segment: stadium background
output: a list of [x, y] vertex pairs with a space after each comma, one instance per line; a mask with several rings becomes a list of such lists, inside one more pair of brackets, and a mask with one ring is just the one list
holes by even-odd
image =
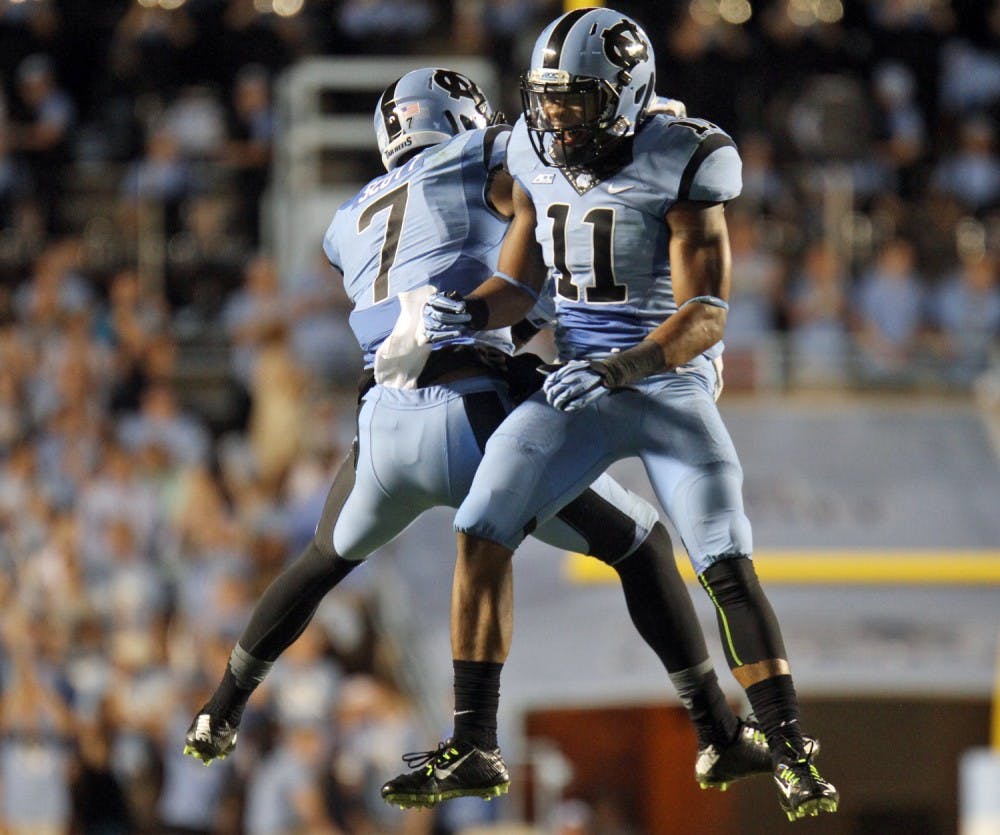
[[[690, 777], [695, 742], [652, 655], [635, 637], [617, 587], [586, 561], [527, 543], [516, 558], [516, 641], [504, 675], [502, 743], [518, 774], [511, 797], [499, 803], [453, 802], [436, 814], [398, 814], [376, 798], [402, 752], [428, 747], [450, 727], [447, 597], [453, 546], [448, 513], [431, 513], [327, 599], [314, 626], [283, 659], [252, 704], [236, 755], [208, 770], [179, 755], [184, 728], [215, 682], [257, 593], [311, 534], [330, 474], [351, 441], [358, 354], [345, 323], [346, 301], [320, 255], [319, 239], [338, 201], [379, 170], [369, 118], [382, 86], [410, 67], [445, 62], [481, 78], [495, 104], [517, 113], [516, 79], [539, 29], [562, 10], [561, 2], [389, 0], [0, 0], [0, 831], [12, 833], [255, 833], [539, 831], [561, 833], [772, 833], [786, 826], [767, 780], [699, 794]], [[1000, 154], [1000, 3], [954, 0], [698, 0], [616, 4], [645, 25], [657, 48], [660, 90], [731, 132], [744, 154], [746, 191], [728, 210], [734, 243], [734, 283], [723, 410], [743, 459], [760, 571], [783, 624], [809, 728], [824, 740], [824, 768], [844, 793], [839, 814], [794, 825], [815, 833], [983, 834], [1000, 832], [995, 698], [1000, 600], [1000, 364]], [[724, 668], [710, 609], [692, 586], [717, 665]], [[614, 472], [644, 493], [644, 478], [627, 462]]]

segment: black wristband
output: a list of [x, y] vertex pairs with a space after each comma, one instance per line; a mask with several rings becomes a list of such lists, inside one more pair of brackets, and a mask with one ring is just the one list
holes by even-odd
[[483, 299], [472, 297], [464, 297], [466, 311], [470, 316], [469, 327], [473, 330], [485, 330], [489, 319], [489, 308], [487, 303]]
[[601, 375], [603, 384], [610, 389], [624, 386], [658, 372], [667, 370], [661, 347], [655, 341], [646, 339], [630, 349], [612, 355], [606, 359], [592, 362], [591, 367]]

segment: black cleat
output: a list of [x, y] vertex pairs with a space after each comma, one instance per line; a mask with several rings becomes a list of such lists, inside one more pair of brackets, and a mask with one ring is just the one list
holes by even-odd
[[224, 760], [236, 745], [238, 728], [230, 725], [227, 721], [212, 716], [204, 711], [196, 716], [188, 730], [185, 739], [184, 754], [199, 759], [207, 766], [214, 760]]
[[741, 722], [737, 735], [729, 745], [721, 749], [712, 744], [698, 750], [695, 766], [695, 774], [696, 780], [702, 789], [713, 788], [725, 791], [731, 783], [763, 773], [772, 773], [773, 763], [765, 736], [755, 722]]
[[812, 762], [813, 752], [800, 755], [790, 751], [790, 756], [779, 756], [776, 760], [773, 777], [779, 791], [780, 805], [791, 822], [807, 816], [818, 816], [820, 812], [836, 813], [839, 803], [839, 794], [836, 788], [822, 777]]
[[[775, 768], [765, 736], [753, 718], [741, 722], [737, 735], [729, 745], [721, 749], [712, 744], [698, 750], [695, 768], [696, 780], [702, 789], [714, 788], [725, 791], [731, 783], [761, 774], [771, 774]], [[810, 757], [818, 755], [820, 748], [819, 741], [811, 737], [804, 737], [805, 750]]]
[[407, 754], [402, 758], [406, 764], [415, 770], [398, 776], [382, 786], [381, 795], [386, 802], [404, 808], [430, 808], [443, 801], [459, 797], [472, 796], [488, 800], [507, 793], [510, 785], [509, 773], [498, 749], [485, 750], [463, 740], [445, 740], [433, 751]]

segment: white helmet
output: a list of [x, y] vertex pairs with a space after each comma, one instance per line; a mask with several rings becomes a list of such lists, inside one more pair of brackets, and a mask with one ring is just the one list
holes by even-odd
[[521, 78], [522, 106], [532, 143], [543, 162], [559, 167], [588, 165], [608, 154], [620, 140], [633, 135], [654, 95], [655, 79], [655, 60], [650, 38], [637, 23], [626, 15], [607, 8], [591, 8], [572, 11], [553, 21], [537, 39], [532, 54], [530, 71]]
[[456, 71], [440, 68], [421, 68], [407, 73], [387, 87], [380, 98], [374, 114], [374, 123], [378, 147], [387, 171], [391, 171], [408, 151], [438, 144], [464, 131], [485, 127], [491, 122], [492, 110], [485, 96], [477, 85], [466, 76]]

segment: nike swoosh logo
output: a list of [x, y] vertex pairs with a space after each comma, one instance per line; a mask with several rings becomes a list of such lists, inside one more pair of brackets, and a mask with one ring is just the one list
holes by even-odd
[[457, 760], [445, 767], [439, 767], [435, 766], [433, 770], [434, 777], [439, 780], [443, 780], [450, 776], [466, 759], [471, 756], [474, 751], [471, 750]]
[[790, 799], [792, 791], [794, 790], [794, 785], [785, 785], [781, 780], [775, 779], [777, 785], [779, 790], [785, 797]]
[[617, 186], [613, 185], [609, 185], [607, 190], [609, 194], [615, 194], [624, 192], [634, 187], [631, 185]]

